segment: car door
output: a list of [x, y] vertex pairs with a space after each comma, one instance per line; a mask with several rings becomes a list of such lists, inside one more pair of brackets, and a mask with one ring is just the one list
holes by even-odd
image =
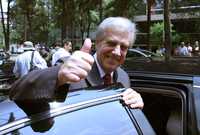
[[129, 75], [131, 79], [131, 87], [140, 93], [144, 101], [144, 106], [143, 111], [156, 133], [160, 135], [200, 135], [199, 127], [199, 123], [200, 119], [199, 114], [199, 100], [200, 90], [199, 84], [200, 80], [199, 77], [195, 77], [187, 75], [160, 74], [151, 73], [147, 72], [146, 73], [142, 72], [137, 72], [129, 71]]
[[[121, 99], [122, 98], [120, 93], [125, 89], [120, 85], [114, 85], [109, 87], [86, 88], [79, 91], [69, 93], [68, 97], [65, 101], [60, 103], [56, 102], [46, 103], [37, 102], [27, 103], [28, 102], [23, 103], [17, 102], [18, 106], [30, 117], [25, 117], [20, 119], [16, 119], [11, 122], [0, 127], [0, 134], [5, 134], [9, 133], [16, 134], [26, 134], [35, 135], [39, 134], [58, 135], [66, 134], [75, 135], [117, 135], [141, 135], [146, 134], [151, 135], [155, 135], [155, 133], [142, 111], [139, 109], [130, 109], [129, 107], [125, 106]], [[4, 116], [0, 115], [1, 119]], [[15, 114], [12, 116], [16, 118]], [[15, 110], [14, 108], [15, 112], [20, 112]], [[5, 111], [3, 114], [7, 114]], [[44, 108], [46, 109], [44, 112]]]

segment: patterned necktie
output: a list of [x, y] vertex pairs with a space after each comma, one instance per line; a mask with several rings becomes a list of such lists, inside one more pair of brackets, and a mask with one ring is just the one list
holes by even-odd
[[112, 83], [111, 76], [110, 74], [105, 74], [104, 78], [103, 76], [104, 81], [104, 85], [110, 85]]

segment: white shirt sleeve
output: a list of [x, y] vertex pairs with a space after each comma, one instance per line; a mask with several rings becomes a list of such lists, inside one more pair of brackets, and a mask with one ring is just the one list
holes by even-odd
[[38, 51], [34, 51], [34, 54], [33, 65], [37, 66], [40, 70], [41, 69], [47, 68], [47, 64], [44, 58], [42, 58], [42, 57], [39, 53]]
[[55, 52], [52, 56], [52, 66], [56, 64], [57, 61], [61, 58], [66, 57], [72, 55], [64, 49], [62, 48], [59, 49], [59, 50]]

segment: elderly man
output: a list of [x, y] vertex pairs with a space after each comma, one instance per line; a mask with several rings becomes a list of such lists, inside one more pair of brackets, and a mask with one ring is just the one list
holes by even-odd
[[[27, 75], [14, 83], [11, 89], [10, 98], [13, 100], [24, 100], [37, 99], [41, 99], [52, 100], [55, 96], [57, 92], [62, 91], [70, 91], [71, 89], [84, 88], [82, 87], [101, 85], [101, 84], [110, 85], [111, 83], [120, 82], [127, 88], [125, 92], [122, 93], [123, 99], [125, 103], [132, 108], [143, 108], [143, 102], [141, 96], [137, 92], [130, 88], [130, 81], [128, 76], [126, 72], [119, 67], [125, 60], [126, 55], [129, 47], [134, 43], [135, 39], [135, 24], [129, 20], [125, 18], [119, 17], [109, 17], [102, 22], [99, 26], [97, 30], [96, 37], [96, 52], [93, 57], [89, 53], [92, 44], [90, 39], [86, 39], [83, 46], [80, 51], [76, 51], [70, 56], [66, 60], [63, 64], [59, 66], [55, 66], [47, 69], [32, 72]], [[30, 89], [27, 92], [26, 89]]]

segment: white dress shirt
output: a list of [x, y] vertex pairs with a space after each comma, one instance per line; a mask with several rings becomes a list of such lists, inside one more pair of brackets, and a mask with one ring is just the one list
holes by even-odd
[[[28, 51], [23, 53], [19, 55], [18, 55], [15, 61], [15, 65], [13, 71], [13, 72], [16, 76], [17, 77], [21, 77], [27, 74], [29, 71], [31, 67], [30, 63], [31, 64], [32, 51]], [[34, 51], [33, 64], [35, 67], [36, 65], [38, 69], [42, 69], [47, 68], [47, 64], [46, 62], [39, 53], [38, 51]]]
[[[97, 59], [97, 55], [96, 52], [93, 56], [95, 61], [97, 65], [98, 71], [99, 69], [100, 77], [103, 78], [104, 77], [106, 73], [104, 71], [100, 65]], [[113, 80], [113, 72], [111, 72], [111, 76]]]
[[52, 66], [56, 64], [57, 61], [61, 58], [66, 57], [72, 55], [70, 53], [63, 48], [59, 48], [52, 56]]

